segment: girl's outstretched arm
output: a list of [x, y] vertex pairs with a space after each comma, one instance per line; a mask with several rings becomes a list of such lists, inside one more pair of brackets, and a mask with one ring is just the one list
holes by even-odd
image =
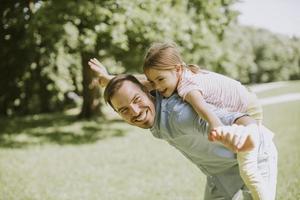
[[109, 74], [106, 69], [106, 67], [99, 62], [96, 58], [93, 58], [89, 60], [88, 65], [89, 65], [91, 70], [96, 73], [98, 80], [97, 78], [97, 82], [103, 87], [106, 87], [108, 83], [114, 76]]
[[[98, 80], [96, 82], [100, 84], [100, 86], [105, 87], [108, 83], [114, 76], [109, 74], [105, 66], [95, 58], [91, 58], [88, 63], [92, 71], [94, 71], [97, 75]], [[134, 76], [149, 90], [147, 91], [151, 91], [154, 89], [151, 84], [147, 79], [145, 75], [141, 74], [135, 74]]]
[[219, 118], [215, 115], [215, 113], [211, 111], [209, 107], [205, 101], [200, 91], [196, 90], [193, 90], [189, 92], [188, 93], [185, 98], [185, 99], [193, 108], [198, 114], [200, 116], [208, 122], [210, 126], [210, 129], [212, 129], [223, 125]]

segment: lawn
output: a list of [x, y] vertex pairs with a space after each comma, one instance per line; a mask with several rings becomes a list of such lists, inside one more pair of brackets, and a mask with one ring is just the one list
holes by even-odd
[[[176, 150], [165, 142], [153, 138], [149, 131], [133, 127], [119, 121], [106, 121], [99, 119], [88, 121], [76, 121], [73, 111], [65, 114], [40, 115], [11, 119], [0, 119], [0, 200], [187, 200], [202, 199], [205, 182], [204, 176], [199, 170]], [[300, 199], [299, 187], [300, 183], [300, 175], [299, 171], [300, 165], [300, 100], [264, 106], [264, 123], [276, 133], [275, 140], [279, 153], [279, 166], [277, 199], [288, 200]], [[257, 93], [260, 98], [283, 94], [288, 91], [299, 92], [296, 88], [300, 88], [300, 82], [291, 82], [282, 87]]]

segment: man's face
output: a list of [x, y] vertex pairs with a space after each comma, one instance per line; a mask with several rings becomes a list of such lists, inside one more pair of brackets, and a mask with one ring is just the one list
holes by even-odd
[[111, 103], [114, 108], [125, 121], [130, 124], [142, 128], [150, 128], [153, 126], [155, 115], [155, 108], [154, 103], [150, 96], [146, 93], [137, 85], [129, 81], [125, 81], [121, 87], [115, 93], [111, 98]]

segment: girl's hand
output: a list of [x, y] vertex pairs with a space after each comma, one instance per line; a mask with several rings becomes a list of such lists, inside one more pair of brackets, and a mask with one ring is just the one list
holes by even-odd
[[98, 78], [99, 76], [100, 78], [109, 76], [109, 75], [106, 69], [96, 58], [91, 58], [93, 59], [90, 59], [88, 63], [92, 71], [93, 71], [97, 74]]
[[252, 129], [244, 126], [233, 124], [235, 125], [229, 126], [221, 126], [216, 128], [211, 131], [209, 135], [209, 139], [212, 141], [218, 141], [222, 143], [225, 146], [234, 152], [243, 152], [252, 150], [254, 147], [254, 143], [251, 137]]
[[96, 86], [98, 84], [100, 84], [101, 87], [106, 87], [106, 86], [109, 81], [113, 76], [109, 75], [109, 74], [106, 69], [96, 58], [93, 58], [89, 60], [88, 65], [89, 65], [91, 70], [97, 74], [97, 78], [93, 80], [89, 87], [92, 88]]

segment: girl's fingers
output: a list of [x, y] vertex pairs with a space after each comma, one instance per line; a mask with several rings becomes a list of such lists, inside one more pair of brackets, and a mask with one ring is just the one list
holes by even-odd
[[89, 62], [91, 62], [95, 64], [95, 60], [94, 59], [90, 59]]
[[234, 132], [235, 138], [235, 142], [234, 140], [233, 144], [237, 149], [238, 147], [238, 145], [241, 139], [242, 134], [243, 136], [243, 130], [244, 132], [243, 126], [240, 126], [236, 125], [235, 128]]
[[244, 127], [242, 128], [244, 128], [242, 132], [241, 131], [241, 135], [238, 142], [237, 147], [239, 149], [241, 149], [245, 143], [247, 139], [247, 138], [249, 135], [249, 134], [246, 128]]
[[228, 127], [226, 126], [221, 126], [214, 129], [215, 131], [217, 141], [218, 140], [223, 140], [226, 135], [226, 134]]
[[96, 64], [100, 66], [102, 66], [102, 64], [95, 58], [93, 59]]
[[224, 133], [224, 127], [217, 127], [215, 132], [216, 134], [216, 138], [215, 136], [216, 140], [220, 141], [221, 140], [222, 140]]
[[217, 134], [215, 130], [213, 130], [209, 133], [208, 138], [209, 141], [213, 141], [217, 140]]
[[102, 66], [101, 64], [97, 59], [93, 58], [89, 60], [89, 63], [91, 63], [99, 67]]
[[98, 67], [94, 64], [90, 62], [88, 63], [91, 68], [92, 69], [97, 72], [99, 72]]
[[230, 134], [232, 130], [232, 127], [230, 126], [224, 126], [222, 132], [222, 137], [226, 139], [230, 139], [231, 138], [231, 134]]

